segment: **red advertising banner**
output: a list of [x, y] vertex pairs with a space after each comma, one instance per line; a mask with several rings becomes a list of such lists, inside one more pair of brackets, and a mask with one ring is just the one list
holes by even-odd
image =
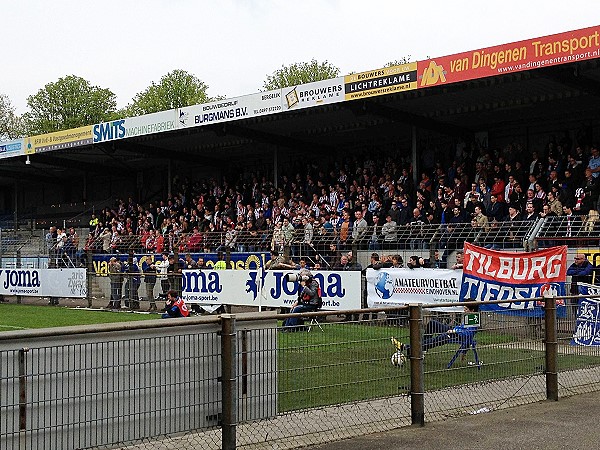
[[600, 57], [600, 25], [588, 28], [486, 48], [417, 62], [418, 79], [417, 87], [422, 88], [516, 72], [596, 58]]
[[[508, 304], [487, 304], [485, 309], [501, 312], [530, 315], [543, 315], [542, 304], [528, 299], [543, 297], [547, 293], [559, 298], [565, 294], [565, 287], [567, 264], [567, 246], [554, 247], [530, 253], [498, 251], [488, 249], [465, 243], [464, 248], [464, 258], [463, 275], [460, 299], [471, 299], [485, 302], [489, 300], [520, 300], [519, 302]], [[564, 302], [560, 302], [558, 306], [564, 306]], [[559, 311], [560, 315], [565, 312]]]

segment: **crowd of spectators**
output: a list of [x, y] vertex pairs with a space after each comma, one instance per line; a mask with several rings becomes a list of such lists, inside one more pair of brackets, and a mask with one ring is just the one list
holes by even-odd
[[[270, 250], [312, 256], [330, 253], [342, 254], [350, 249], [352, 242], [361, 242], [364, 248], [379, 250], [394, 247], [400, 230], [435, 224], [471, 223], [474, 228], [486, 230], [497, 223], [533, 220], [540, 217], [565, 215], [597, 216], [600, 187], [600, 157], [597, 145], [576, 145], [566, 136], [528, 154], [518, 143], [493, 150], [463, 143], [455, 145], [451, 163], [427, 163], [427, 151], [423, 156], [423, 168], [414, 184], [413, 168], [409, 161], [390, 157], [354, 156], [342, 161], [309, 163], [283, 174], [276, 185], [264, 174], [242, 174], [238, 179], [174, 180], [174, 195], [142, 206], [131, 198], [117, 200], [113, 207], [104, 209], [90, 218], [88, 238], [83, 249], [106, 253], [131, 250], [155, 253], [170, 252], [266, 251]], [[421, 248], [419, 242], [411, 242], [409, 248]]]

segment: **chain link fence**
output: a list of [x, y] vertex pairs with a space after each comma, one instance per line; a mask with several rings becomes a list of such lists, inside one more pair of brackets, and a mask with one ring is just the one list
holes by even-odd
[[597, 348], [570, 345], [575, 324], [572, 313], [556, 321], [556, 308], [548, 307], [545, 318], [532, 318], [481, 311], [465, 342], [453, 332], [469, 314], [440, 312], [437, 307], [412, 306], [407, 317], [406, 308], [346, 311], [361, 318], [354, 322], [339, 321], [338, 312], [317, 312], [303, 315], [304, 325], [291, 331], [280, 323], [290, 314], [252, 313], [91, 327], [2, 333], [0, 339], [0, 448], [124, 448], [147, 449], [198, 448], [295, 448], [467, 414], [476, 414], [535, 401], [600, 389], [600, 353]]

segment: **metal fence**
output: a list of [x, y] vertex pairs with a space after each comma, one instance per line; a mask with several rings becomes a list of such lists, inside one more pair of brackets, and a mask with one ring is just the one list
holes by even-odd
[[[397, 225], [385, 228], [381, 226], [369, 226], [353, 238], [351, 229], [347, 236], [337, 229], [316, 224], [308, 229], [298, 226], [285, 235], [271, 228], [263, 230], [249, 231], [242, 228], [228, 231], [161, 232], [148, 234], [123, 234], [115, 231], [100, 235], [87, 235], [87, 229], [80, 229], [74, 241], [68, 233], [60, 243], [52, 240], [45, 242], [44, 231], [36, 238], [43, 243], [41, 253], [49, 258], [47, 264], [51, 267], [74, 267], [85, 266], [93, 253], [113, 253], [117, 254], [170, 252], [175, 254], [194, 253], [268, 252], [273, 249], [298, 258], [305, 258], [313, 265], [318, 263], [324, 268], [335, 263], [340, 252], [365, 250], [388, 252], [432, 251], [439, 250], [443, 259], [454, 251], [463, 248], [464, 241], [491, 248], [530, 251], [539, 248], [565, 244], [574, 247], [600, 245], [600, 223], [595, 215], [585, 216], [554, 216], [540, 217], [534, 220], [496, 221], [479, 224], [475, 221], [440, 224], [415, 224]], [[4, 243], [0, 241], [0, 257], [14, 257], [16, 253], [14, 246], [1, 251]], [[29, 251], [34, 250], [30, 244]], [[39, 256], [35, 253], [29, 256]]]
[[[600, 352], [597, 348], [570, 345], [575, 324], [573, 313], [557, 319], [553, 301], [548, 303], [545, 318], [529, 318], [482, 311], [465, 352], [460, 351], [462, 342], [452, 340], [433, 347], [432, 322], [449, 328], [463, 321], [462, 313], [441, 313], [437, 307], [414, 306], [410, 308], [347, 311], [360, 316], [360, 322], [340, 322], [335, 311], [304, 314], [304, 325], [297, 329], [282, 328], [280, 321], [290, 315], [251, 313], [185, 319], [50, 330], [0, 333], [0, 448], [179, 448], [294, 448], [467, 414], [476, 414], [549, 398], [554, 399], [600, 388]], [[391, 337], [408, 346], [400, 357]]]

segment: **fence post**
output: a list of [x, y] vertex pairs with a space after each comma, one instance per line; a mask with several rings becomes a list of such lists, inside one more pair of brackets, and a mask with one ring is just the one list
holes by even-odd
[[222, 450], [235, 450], [236, 444], [237, 404], [237, 343], [235, 315], [231, 314], [222, 314], [221, 317], [221, 362], [222, 372], [221, 376], [222, 390], [222, 419], [221, 423], [222, 431]]
[[545, 297], [545, 360], [546, 369], [545, 373], [546, 377], [546, 396], [548, 400], [558, 401], [558, 386], [557, 363], [558, 350], [557, 335], [556, 306], [555, 297]]
[[19, 350], [19, 362], [18, 366], [19, 374], [19, 435], [21, 448], [26, 448], [25, 443], [27, 424], [27, 383], [26, 366], [25, 355], [29, 350], [29, 348], [25, 347]]
[[411, 398], [411, 423], [414, 425], [424, 426], [424, 373], [422, 349], [421, 329], [422, 321], [422, 305], [409, 305], [410, 343], [410, 374], [411, 382], [410, 386]]
[[94, 270], [93, 259], [93, 254], [91, 248], [88, 248], [86, 251], [87, 256], [86, 275], [87, 299], [89, 308], [92, 308], [93, 304], [92, 292], [93, 282], [93, 277], [97, 276]]

